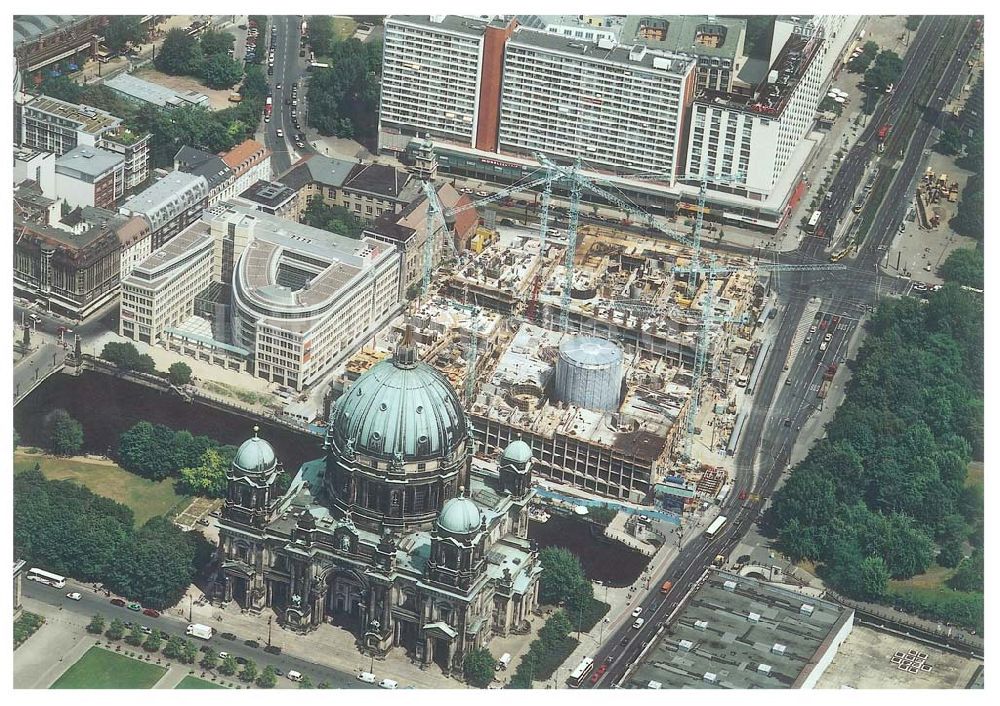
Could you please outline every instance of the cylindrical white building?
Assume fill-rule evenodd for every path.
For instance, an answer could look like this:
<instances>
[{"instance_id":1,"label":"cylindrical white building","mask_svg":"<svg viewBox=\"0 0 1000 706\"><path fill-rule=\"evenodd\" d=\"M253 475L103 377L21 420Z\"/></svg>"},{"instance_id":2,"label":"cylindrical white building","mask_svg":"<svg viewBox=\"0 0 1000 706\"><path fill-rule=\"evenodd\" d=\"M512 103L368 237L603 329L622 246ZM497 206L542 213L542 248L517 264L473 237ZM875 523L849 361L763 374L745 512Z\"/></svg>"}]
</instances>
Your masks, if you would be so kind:
<instances>
[{"instance_id":1,"label":"cylindrical white building","mask_svg":"<svg viewBox=\"0 0 1000 706\"><path fill-rule=\"evenodd\" d=\"M564 342L560 345L556 366L554 397L558 400L593 410L617 411L620 403L623 368L623 355L621 349L614 343L608 340L594 337L580 336Z\"/></svg>"}]
</instances>

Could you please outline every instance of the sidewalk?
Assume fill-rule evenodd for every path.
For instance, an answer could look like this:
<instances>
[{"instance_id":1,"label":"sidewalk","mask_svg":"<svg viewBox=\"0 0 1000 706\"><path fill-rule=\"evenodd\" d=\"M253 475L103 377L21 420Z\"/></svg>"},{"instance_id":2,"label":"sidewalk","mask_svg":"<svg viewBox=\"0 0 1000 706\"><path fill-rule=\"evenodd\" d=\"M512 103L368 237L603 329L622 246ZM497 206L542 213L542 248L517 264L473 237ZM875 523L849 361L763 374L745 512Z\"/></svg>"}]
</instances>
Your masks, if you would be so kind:
<instances>
[{"instance_id":1,"label":"sidewalk","mask_svg":"<svg viewBox=\"0 0 1000 706\"><path fill-rule=\"evenodd\" d=\"M281 647L284 654L349 673L369 671L370 659L359 652L355 645L355 637L343 628L324 623L305 636L280 628L275 620L271 626L271 644ZM464 684L443 674L435 664L424 670L410 659L401 647L392 649L385 659L375 659L375 672L379 678L389 677L406 686L431 689L450 689L467 688ZM243 613L235 602L223 609L217 606L191 606L193 621L209 625L221 632L233 632L240 640L255 639L263 644L267 642L268 630L268 617L274 614L267 609L259 617ZM191 588L187 596L169 613L188 619L188 597L201 598L201 592Z\"/></svg>"},{"instance_id":2,"label":"sidewalk","mask_svg":"<svg viewBox=\"0 0 1000 706\"><path fill-rule=\"evenodd\" d=\"M49 687L99 639L85 631L87 620L68 612L61 611L49 605L26 596L22 598L25 610L45 617L45 623L23 644L17 649L13 663L13 686L17 689L44 689ZM60 654L59 660L53 664L53 654Z\"/></svg>"}]
</instances>

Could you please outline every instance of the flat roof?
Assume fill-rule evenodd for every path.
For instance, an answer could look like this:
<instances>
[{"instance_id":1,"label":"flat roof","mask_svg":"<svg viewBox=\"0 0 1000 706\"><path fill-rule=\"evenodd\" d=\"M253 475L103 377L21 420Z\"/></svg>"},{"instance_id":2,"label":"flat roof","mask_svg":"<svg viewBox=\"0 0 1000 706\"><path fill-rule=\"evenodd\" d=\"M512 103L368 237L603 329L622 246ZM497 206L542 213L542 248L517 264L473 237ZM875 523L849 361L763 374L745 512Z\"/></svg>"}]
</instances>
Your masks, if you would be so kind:
<instances>
[{"instance_id":1,"label":"flat roof","mask_svg":"<svg viewBox=\"0 0 1000 706\"><path fill-rule=\"evenodd\" d=\"M263 180L259 180L239 195L240 198L272 208L280 207L296 196L296 191L278 182L270 182Z\"/></svg>"},{"instance_id":2,"label":"flat roof","mask_svg":"<svg viewBox=\"0 0 1000 706\"><path fill-rule=\"evenodd\" d=\"M136 99L162 107L184 104L200 104L207 103L208 99L206 95L193 91L178 92L159 84L142 79L127 73L122 73L104 82L106 86Z\"/></svg>"},{"instance_id":3,"label":"flat roof","mask_svg":"<svg viewBox=\"0 0 1000 706\"><path fill-rule=\"evenodd\" d=\"M86 176L99 177L120 164L124 164L124 157L119 154L85 145L76 147L57 159L55 165L57 169L70 169Z\"/></svg>"},{"instance_id":4,"label":"flat roof","mask_svg":"<svg viewBox=\"0 0 1000 706\"><path fill-rule=\"evenodd\" d=\"M472 37L480 37L484 35L486 27L496 18L492 15L482 16L442 15L438 16L430 15L392 15L385 17L386 21L399 21L447 32L462 34Z\"/></svg>"},{"instance_id":5,"label":"flat roof","mask_svg":"<svg viewBox=\"0 0 1000 706\"><path fill-rule=\"evenodd\" d=\"M348 177L344 183L342 188L374 194L392 200L404 199L409 191L411 193L415 190L406 188L413 179L411 174L401 169L386 165L371 163L373 164L355 164L351 169Z\"/></svg>"},{"instance_id":6,"label":"flat roof","mask_svg":"<svg viewBox=\"0 0 1000 706\"><path fill-rule=\"evenodd\" d=\"M626 43L645 44L651 49L692 54L699 56L725 58L732 60L737 58L741 44L740 37L746 32L746 21L736 18L701 15L639 15L627 16L621 32L622 41ZM723 36L723 41L717 47L696 42L699 30L712 34L716 32ZM662 33L663 39L659 40L638 36L642 29L650 29Z\"/></svg>"},{"instance_id":7,"label":"flat roof","mask_svg":"<svg viewBox=\"0 0 1000 706\"><path fill-rule=\"evenodd\" d=\"M646 688L651 681L659 682L667 689L691 688L762 689L792 688L798 678L828 646L827 641L853 614L853 610L791 589L785 586L712 568L703 584L694 591L654 646L628 676L624 688Z\"/></svg>"},{"instance_id":8,"label":"flat roof","mask_svg":"<svg viewBox=\"0 0 1000 706\"><path fill-rule=\"evenodd\" d=\"M123 120L105 111L85 105L79 105L48 96L39 96L22 108L27 111L35 110L47 113L77 123L80 130L90 134L97 134L120 125Z\"/></svg>"},{"instance_id":9,"label":"flat roof","mask_svg":"<svg viewBox=\"0 0 1000 706\"><path fill-rule=\"evenodd\" d=\"M126 280L137 280L145 286L158 286L158 281L166 274L156 274L177 260L189 255L192 251L207 247L211 250L213 239L208 225L202 221L197 221L176 235L138 264ZM147 273L150 277L141 277Z\"/></svg>"},{"instance_id":10,"label":"flat roof","mask_svg":"<svg viewBox=\"0 0 1000 706\"><path fill-rule=\"evenodd\" d=\"M89 16L69 16L49 15L45 16L27 15L13 15L13 40L15 46L52 32L69 27L89 18Z\"/></svg>"},{"instance_id":11,"label":"flat roof","mask_svg":"<svg viewBox=\"0 0 1000 706\"><path fill-rule=\"evenodd\" d=\"M513 34L509 43L528 47L574 55L586 60L603 63L611 63L630 68L642 68L650 70L669 72L681 76L685 74L690 66L695 65L695 59L664 52L651 52L641 44L630 46L592 42L557 34L519 27Z\"/></svg>"}]
</instances>

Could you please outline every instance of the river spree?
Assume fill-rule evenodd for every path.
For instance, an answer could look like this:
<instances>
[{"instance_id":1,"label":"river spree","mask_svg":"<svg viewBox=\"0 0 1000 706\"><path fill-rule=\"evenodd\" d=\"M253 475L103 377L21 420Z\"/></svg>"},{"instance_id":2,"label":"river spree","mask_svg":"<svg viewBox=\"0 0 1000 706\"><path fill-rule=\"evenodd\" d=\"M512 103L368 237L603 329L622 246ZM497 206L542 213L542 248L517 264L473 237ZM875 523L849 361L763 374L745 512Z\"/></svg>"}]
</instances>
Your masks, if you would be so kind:
<instances>
[{"instance_id":1,"label":"river spree","mask_svg":"<svg viewBox=\"0 0 1000 706\"><path fill-rule=\"evenodd\" d=\"M255 424L260 426L260 436L271 444L287 472L294 473L303 462L321 457L321 441L319 437L277 426L246 416L195 403L187 403L173 393L163 392L112 376L86 370L79 377L62 374L53 375L14 409L14 423L24 445L42 445L41 432L44 417L55 409L63 408L83 425L86 453L105 454L117 448L118 436L138 422L143 420L180 430L185 429L196 435L205 435L222 443L238 445L251 436Z\"/></svg>"},{"instance_id":2,"label":"river spree","mask_svg":"<svg viewBox=\"0 0 1000 706\"><path fill-rule=\"evenodd\" d=\"M572 516L567 516L553 513L546 523L533 522L529 524L528 536L537 543L540 548L555 546L566 548L578 556L587 577L613 587L630 585L639 577L649 560L641 553L605 539L601 533L591 522Z\"/></svg>"}]
</instances>

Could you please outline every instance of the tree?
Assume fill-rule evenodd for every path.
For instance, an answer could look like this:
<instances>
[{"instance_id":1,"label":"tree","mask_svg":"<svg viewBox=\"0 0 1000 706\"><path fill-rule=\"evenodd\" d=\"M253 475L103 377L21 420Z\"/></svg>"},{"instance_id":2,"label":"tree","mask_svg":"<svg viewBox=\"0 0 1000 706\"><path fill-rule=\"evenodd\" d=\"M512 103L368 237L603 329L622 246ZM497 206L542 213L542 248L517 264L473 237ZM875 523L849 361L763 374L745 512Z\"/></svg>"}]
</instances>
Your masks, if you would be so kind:
<instances>
[{"instance_id":1,"label":"tree","mask_svg":"<svg viewBox=\"0 0 1000 706\"><path fill-rule=\"evenodd\" d=\"M216 668L220 662L217 654L213 649L209 651L205 652L199 664L206 670L212 670Z\"/></svg>"},{"instance_id":2,"label":"tree","mask_svg":"<svg viewBox=\"0 0 1000 706\"><path fill-rule=\"evenodd\" d=\"M948 582L951 587L957 591L974 592L982 592L984 585L984 556L982 548L977 548L971 556L962 560L955 573Z\"/></svg>"},{"instance_id":3,"label":"tree","mask_svg":"<svg viewBox=\"0 0 1000 706\"><path fill-rule=\"evenodd\" d=\"M936 558L937 563L942 567L951 568L957 567L964 558L963 546L959 541L950 540L941 545L941 548Z\"/></svg>"},{"instance_id":4,"label":"tree","mask_svg":"<svg viewBox=\"0 0 1000 706\"><path fill-rule=\"evenodd\" d=\"M162 645L163 639L159 630L153 630L146 638L143 647L147 652L155 652L159 651Z\"/></svg>"},{"instance_id":5,"label":"tree","mask_svg":"<svg viewBox=\"0 0 1000 706\"><path fill-rule=\"evenodd\" d=\"M83 446L84 438L82 425L64 410L56 409L46 417L44 424L45 435L48 448L57 455L67 456L79 453Z\"/></svg>"},{"instance_id":6,"label":"tree","mask_svg":"<svg viewBox=\"0 0 1000 706\"><path fill-rule=\"evenodd\" d=\"M184 650L184 640L179 636L170 636L163 648L163 655L172 659L179 659L182 657Z\"/></svg>"},{"instance_id":7,"label":"tree","mask_svg":"<svg viewBox=\"0 0 1000 706\"><path fill-rule=\"evenodd\" d=\"M109 640L116 641L121 640L125 633L125 627L123 622L116 617L111 623L105 634Z\"/></svg>"},{"instance_id":8,"label":"tree","mask_svg":"<svg viewBox=\"0 0 1000 706\"><path fill-rule=\"evenodd\" d=\"M180 386L190 383L192 375L192 371L189 365L183 362L178 361L170 365L168 369L168 374L171 385Z\"/></svg>"},{"instance_id":9,"label":"tree","mask_svg":"<svg viewBox=\"0 0 1000 706\"><path fill-rule=\"evenodd\" d=\"M961 153L963 148L963 143L962 134L958 126L954 124L950 124L940 135L938 141L935 145L935 150L946 155L953 155Z\"/></svg>"},{"instance_id":10,"label":"tree","mask_svg":"<svg viewBox=\"0 0 1000 706\"><path fill-rule=\"evenodd\" d=\"M125 640L129 644L137 647L142 644L146 636L141 629L141 625L134 624Z\"/></svg>"},{"instance_id":11,"label":"tree","mask_svg":"<svg viewBox=\"0 0 1000 706\"><path fill-rule=\"evenodd\" d=\"M141 17L129 15L113 15L104 30L104 44L112 53L121 53L128 44L142 42L144 35L140 23Z\"/></svg>"},{"instance_id":12,"label":"tree","mask_svg":"<svg viewBox=\"0 0 1000 706\"><path fill-rule=\"evenodd\" d=\"M557 604L564 602L575 610L583 607L593 594L593 588L584 573L578 557L567 549L559 547L547 547L540 552L539 559L543 569L539 597L542 603Z\"/></svg>"},{"instance_id":13,"label":"tree","mask_svg":"<svg viewBox=\"0 0 1000 706\"><path fill-rule=\"evenodd\" d=\"M233 655L228 655L221 663L219 666L219 672L226 676L231 676L235 674L239 667L238 663Z\"/></svg>"},{"instance_id":14,"label":"tree","mask_svg":"<svg viewBox=\"0 0 1000 706\"><path fill-rule=\"evenodd\" d=\"M155 363L148 354L140 354L133 344L129 342L124 343L110 342L105 345L100 357L113 363L121 370L126 372L133 370L139 372L151 373L155 371Z\"/></svg>"},{"instance_id":15,"label":"tree","mask_svg":"<svg viewBox=\"0 0 1000 706\"><path fill-rule=\"evenodd\" d=\"M243 669L240 673L239 678L243 681L249 683L253 682L257 677L258 673L258 669L253 660L249 660L243 665Z\"/></svg>"},{"instance_id":16,"label":"tree","mask_svg":"<svg viewBox=\"0 0 1000 706\"><path fill-rule=\"evenodd\" d=\"M99 614L95 614L86 628L89 633L96 634L100 634L104 631L105 625L105 619L103 615Z\"/></svg>"},{"instance_id":17,"label":"tree","mask_svg":"<svg viewBox=\"0 0 1000 706\"><path fill-rule=\"evenodd\" d=\"M221 31L207 30L200 35L200 45L203 56L208 57L219 54L226 55L230 49L234 49L235 37L230 33Z\"/></svg>"},{"instance_id":18,"label":"tree","mask_svg":"<svg viewBox=\"0 0 1000 706\"><path fill-rule=\"evenodd\" d=\"M889 578L889 571L882 557L872 556L864 559L860 565L860 584L863 595L868 600L879 600L887 593Z\"/></svg>"},{"instance_id":19,"label":"tree","mask_svg":"<svg viewBox=\"0 0 1000 706\"><path fill-rule=\"evenodd\" d=\"M379 97L379 74L370 67L377 55L376 49L369 49L355 38L335 43L331 51L331 62L335 69L321 69L314 72L310 80L308 98L310 106L309 117L310 125L317 128L323 135L369 139L376 134Z\"/></svg>"},{"instance_id":20,"label":"tree","mask_svg":"<svg viewBox=\"0 0 1000 706\"><path fill-rule=\"evenodd\" d=\"M154 62L157 69L170 75L198 75L200 70L203 59L200 44L196 37L189 35L181 28L174 28L168 31Z\"/></svg>"},{"instance_id":21,"label":"tree","mask_svg":"<svg viewBox=\"0 0 1000 706\"><path fill-rule=\"evenodd\" d=\"M273 688L277 683L277 677L274 669L271 665L267 665L261 672L256 681L257 687L268 689Z\"/></svg>"},{"instance_id":22,"label":"tree","mask_svg":"<svg viewBox=\"0 0 1000 706\"><path fill-rule=\"evenodd\" d=\"M39 86L38 89L42 94L65 101L75 103L79 103L83 90L81 86L75 80L64 74L59 76L46 78Z\"/></svg>"},{"instance_id":23,"label":"tree","mask_svg":"<svg viewBox=\"0 0 1000 706\"><path fill-rule=\"evenodd\" d=\"M242 69L236 61L224 54L215 54L206 58L202 63L200 75L208 87L215 89L227 89L239 82L243 74Z\"/></svg>"},{"instance_id":24,"label":"tree","mask_svg":"<svg viewBox=\"0 0 1000 706\"><path fill-rule=\"evenodd\" d=\"M310 678L306 675L303 675L299 683L299 689L310 689L314 688Z\"/></svg>"},{"instance_id":25,"label":"tree","mask_svg":"<svg viewBox=\"0 0 1000 706\"><path fill-rule=\"evenodd\" d=\"M850 61L847 66L849 71L855 73L863 73L867 70L871 63L875 58L878 52L878 45L872 41L867 41L862 48L862 53Z\"/></svg>"},{"instance_id":26,"label":"tree","mask_svg":"<svg viewBox=\"0 0 1000 706\"><path fill-rule=\"evenodd\" d=\"M333 28L333 17L324 15L322 16L310 16L308 20L308 41L310 46L315 53L320 56L328 56L336 40Z\"/></svg>"},{"instance_id":27,"label":"tree","mask_svg":"<svg viewBox=\"0 0 1000 706\"><path fill-rule=\"evenodd\" d=\"M217 448L212 448L205 451L198 466L186 468L182 468L179 473L180 479L178 489L186 494L215 498L221 497L225 494L227 486L226 474L235 456L236 448L232 446Z\"/></svg>"},{"instance_id":28,"label":"tree","mask_svg":"<svg viewBox=\"0 0 1000 706\"><path fill-rule=\"evenodd\" d=\"M869 91L882 92L890 85L898 82L903 70L903 60L894 52L886 50L879 53L875 60L874 65L866 71L864 77L866 85Z\"/></svg>"},{"instance_id":29,"label":"tree","mask_svg":"<svg viewBox=\"0 0 1000 706\"><path fill-rule=\"evenodd\" d=\"M907 17L905 26L908 31L915 31L919 26L922 16L918 15L911 15Z\"/></svg>"},{"instance_id":30,"label":"tree","mask_svg":"<svg viewBox=\"0 0 1000 706\"><path fill-rule=\"evenodd\" d=\"M496 665L496 661L490 652L484 648L479 648L468 651L463 662L463 673L467 682L478 688L485 688L493 681Z\"/></svg>"},{"instance_id":31,"label":"tree","mask_svg":"<svg viewBox=\"0 0 1000 706\"><path fill-rule=\"evenodd\" d=\"M306 209L303 215L302 222L308 225L351 238L360 238L364 227L353 214L345 208L340 206L329 206L324 203L322 196L313 196L308 200Z\"/></svg>"},{"instance_id":32,"label":"tree","mask_svg":"<svg viewBox=\"0 0 1000 706\"><path fill-rule=\"evenodd\" d=\"M984 258L983 253L980 249L961 248L952 251L939 269L939 273L944 280L979 289L984 289Z\"/></svg>"},{"instance_id":33,"label":"tree","mask_svg":"<svg viewBox=\"0 0 1000 706\"><path fill-rule=\"evenodd\" d=\"M198 571L201 562L205 560L204 551L199 551L198 543L206 541L200 533L185 533L165 517L157 516L147 521L135 534L133 541L120 549L107 573L106 584L119 594L132 596L144 605L161 610L176 603L182 597Z\"/></svg>"},{"instance_id":34,"label":"tree","mask_svg":"<svg viewBox=\"0 0 1000 706\"><path fill-rule=\"evenodd\" d=\"M197 659L199 652L198 648L189 640L183 640L183 646L182 653L180 658L183 663L188 664L193 664Z\"/></svg>"}]
</instances>

